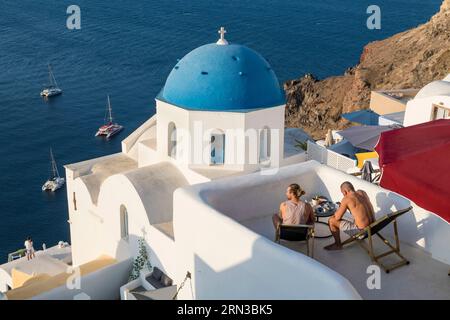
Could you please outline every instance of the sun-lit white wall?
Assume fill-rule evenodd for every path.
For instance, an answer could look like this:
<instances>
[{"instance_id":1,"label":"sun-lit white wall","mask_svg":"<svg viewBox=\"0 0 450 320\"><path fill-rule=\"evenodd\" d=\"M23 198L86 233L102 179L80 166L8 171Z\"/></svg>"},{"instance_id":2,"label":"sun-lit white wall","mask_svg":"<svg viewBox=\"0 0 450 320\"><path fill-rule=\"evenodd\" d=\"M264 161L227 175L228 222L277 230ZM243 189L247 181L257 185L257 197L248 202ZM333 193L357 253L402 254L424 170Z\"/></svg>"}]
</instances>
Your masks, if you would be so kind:
<instances>
[{"instance_id":1,"label":"sun-lit white wall","mask_svg":"<svg viewBox=\"0 0 450 320\"><path fill-rule=\"evenodd\" d=\"M174 244L172 240L151 225L146 210L139 193L127 177L121 173L110 177L103 182L98 198L97 205L93 205L86 187L81 179L77 179L71 182L70 190L76 191L77 203L77 211L71 208L70 221L73 265L80 265L96 258L102 254L106 254L119 260L127 259L131 256L136 256L138 251L138 241L141 237L145 237L152 264L168 272L174 272ZM122 205L126 207L128 214L128 225L129 235L128 239L121 239L120 224L120 209Z\"/></svg>"},{"instance_id":2,"label":"sun-lit white wall","mask_svg":"<svg viewBox=\"0 0 450 320\"><path fill-rule=\"evenodd\" d=\"M157 100L157 133L158 139L157 143L160 160L167 160L168 140L168 127L170 122L175 122L177 129L177 159L179 164L187 164L199 167L209 167L209 137L207 133L212 131L225 133L225 163L221 168L232 170L246 170L259 167L259 130L267 127L277 132L271 144L274 148L271 153L274 158L278 158L278 163L283 157L284 135L284 105L276 107L256 110L249 112L215 112L188 110L174 106L162 101ZM250 137L252 129L255 134L255 139L239 139L236 135L247 133ZM183 130L187 130L189 138L183 137ZM246 155L242 160L238 157L242 155ZM249 164L250 159L255 163ZM231 131L234 135L228 135ZM190 140L190 148L188 145ZM205 136L205 141L202 141Z\"/></svg>"},{"instance_id":3,"label":"sun-lit white wall","mask_svg":"<svg viewBox=\"0 0 450 320\"><path fill-rule=\"evenodd\" d=\"M143 236L147 243L147 249L151 263L170 274L175 268L174 245L173 240L169 238L151 225L144 205L135 187L126 176L119 174L109 178L103 183L99 199L99 211L103 220L102 233L105 253L119 260L124 259L130 256L137 256L139 248L138 242ZM128 214L128 225L129 235L128 239L121 239L120 228L120 208L122 205L126 207ZM153 199L153 201L158 201L158 199Z\"/></svg>"},{"instance_id":4,"label":"sun-lit white wall","mask_svg":"<svg viewBox=\"0 0 450 320\"><path fill-rule=\"evenodd\" d=\"M237 152L244 153L246 147L245 143L240 144L236 143L234 146L226 130L238 130L245 127L244 126L246 114L239 112L216 112L194 111L190 111L189 124L189 128L192 139L191 157L190 162L193 166L209 166L209 161L210 149L208 140L210 139L210 134L207 132L214 130L213 133L219 133L226 134L225 139L225 155L224 164L221 168L236 170L243 170L245 164L241 163L237 163L231 156ZM201 147L199 137L205 137L206 141Z\"/></svg>"},{"instance_id":5,"label":"sun-lit white wall","mask_svg":"<svg viewBox=\"0 0 450 320\"><path fill-rule=\"evenodd\" d=\"M157 118L156 114L146 121L138 128L126 138L121 142L122 152L133 158L134 160L138 161L138 150L139 142L147 140L152 138L156 139L156 128Z\"/></svg>"},{"instance_id":6,"label":"sun-lit white wall","mask_svg":"<svg viewBox=\"0 0 450 320\"><path fill-rule=\"evenodd\" d=\"M101 219L97 213L96 207L92 202L91 196L86 186L81 179L78 178L72 181L68 179L67 183L68 193L69 219L71 240L72 256L73 264L78 265L97 258L102 249L103 243L103 239L100 231L101 229ZM76 211L73 200L74 194L75 192L76 206Z\"/></svg>"},{"instance_id":7,"label":"sun-lit white wall","mask_svg":"<svg viewBox=\"0 0 450 320\"><path fill-rule=\"evenodd\" d=\"M442 106L450 110L450 96L435 96L431 97L410 100L407 104L404 121L404 126L410 126L430 121L432 120L434 105Z\"/></svg>"},{"instance_id":8,"label":"sun-lit white wall","mask_svg":"<svg viewBox=\"0 0 450 320\"><path fill-rule=\"evenodd\" d=\"M12 278L9 272L0 268L0 293L8 291L8 285L11 289L12 287Z\"/></svg>"},{"instance_id":9,"label":"sun-lit white wall","mask_svg":"<svg viewBox=\"0 0 450 320\"><path fill-rule=\"evenodd\" d=\"M247 113L245 120L245 131L260 130L266 128L270 128L270 159L272 163L272 166L279 166L283 159L284 149L284 127L285 105L259 110ZM256 163L247 164L246 168L257 168L260 166L259 161L261 139L260 135L260 131L257 131L257 136L256 145L248 145L246 151L247 159L256 159Z\"/></svg>"},{"instance_id":10,"label":"sun-lit white wall","mask_svg":"<svg viewBox=\"0 0 450 320\"><path fill-rule=\"evenodd\" d=\"M166 160L170 160L170 157L168 155L168 149L169 135L168 131L169 123L173 122L175 124L177 132L176 136L177 140L177 157L186 151L181 149L182 145L178 140L182 140L182 132L187 132L189 129L189 112L184 109L176 107L162 101L156 100L157 124L157 150L159 157L161 161Z\"/></svg>"}]
</instances>

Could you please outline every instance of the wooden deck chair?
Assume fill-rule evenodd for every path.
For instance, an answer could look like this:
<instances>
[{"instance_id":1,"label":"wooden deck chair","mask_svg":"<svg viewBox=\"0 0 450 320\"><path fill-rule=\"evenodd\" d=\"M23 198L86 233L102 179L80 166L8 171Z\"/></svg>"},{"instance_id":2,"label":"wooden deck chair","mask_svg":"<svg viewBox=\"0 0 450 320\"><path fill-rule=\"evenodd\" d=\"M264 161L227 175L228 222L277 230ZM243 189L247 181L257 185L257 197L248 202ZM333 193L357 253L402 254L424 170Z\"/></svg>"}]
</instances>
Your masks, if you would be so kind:
<instances>
[{"instance_id":1,"label":"wooden deck chair","mask_svg":"<svg viewBox=\"0 0 450 320\"><path fill-rule=\"evenodd\" d=\"M313 259L314 253L314 225L306 225L300 224L296 225L280 224L276 231L275 238L275 242L280 243L281 240L294 241L306 241L307 247L307 255Z\"/></svg>"},{"instance_id":2,"label":"wooden deck chair","mask_svg":"<svg viewBox=\"0 0 450 320\"><path fill-rule=\"evenodd\" d=\"M352 236L341 244L344 246L355 241L365 249L373 261L383 268L386 273L388 273L392 270L404 265L408 265L409 261L400 253L400 243L398 235L397 218L410 211L413 208L412 207L389 213L371 224L360 232ZM377 235L390 250L380 254L376 255L375 254L373 246L373 235ZM391 223L393 222L395 246L391 244L388 240L381 235L379 232ZM400 262L388 266L382 263L380 259L392 254L394 254L400 258ZM365 244L366 237L368 240L368 245Z\"/></svg>"}]
</instances>

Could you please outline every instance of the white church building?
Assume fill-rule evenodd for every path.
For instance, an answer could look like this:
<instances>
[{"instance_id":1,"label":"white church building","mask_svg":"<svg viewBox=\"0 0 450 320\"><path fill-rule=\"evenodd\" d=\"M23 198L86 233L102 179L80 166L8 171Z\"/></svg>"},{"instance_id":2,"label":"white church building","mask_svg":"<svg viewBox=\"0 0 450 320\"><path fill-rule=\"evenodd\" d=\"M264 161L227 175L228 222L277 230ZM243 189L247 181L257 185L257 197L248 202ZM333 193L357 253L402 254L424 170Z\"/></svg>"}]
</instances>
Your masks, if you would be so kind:
<instances>
[{"instance_id":1,"label":"white church building","mask_svg":"<svg viewBox=\"0 0 450 320\"><path fill-rule=\"evenodd\" d=\"M305 141L308 137L299 129L284 129L285 98L276 76L267 61L259 54L246 46L227 43L222 29L221 38L215 43L204 45L190 52L175 65L156 100L156 114L152 117L122 142L122 152L108 156L66 166L67 186L69 201L69 218L73 260L74 264L81 264L96 258L102 253L122 259L134 255L137 249L136 238L145 235L150 248L157 253L152 256L161 260L162 267L173 275L175 265L173 215L173 193L178 188L227 176L238 175L263 169L269 171L283 165L305 161L305 151L295 146L295 139Z\"/></svg>"},{"instance_id":2,"label":"white church building","mask_svg":"<svg viewBox=\"0 0 450 320\"><path fill-rule=\"evenodd\" d=\"M83 292L93 299L119 299L119 287L123 298L127 296L127 290L149 289L144 276L127 285L133 259L138 255L140 239L145 241L151 264L173 280L180 299L356 299L435 298L450 297L447 272L450 261L450 226L441 218L394 193L314 161L309 161L301 145L310 138L299 129L284 128L285 98L277 78L269 63L259 54L246 46L230 43L225 38L225 30L221 28L219 41L194 49L177 62L156 99L156 113L122 142L122 152L65 166L66 170L72 265L82 268L81 288L70 291L61 279L42 287L39 283L30 291L26 287L12 290L20 293L7 298L56 299L72 299L75 293ZM367 287L367 268L372 264L367 256L357 245L339 252L328 252L321 248L332 240L317 240L314 259L304 255L304 245L288 245L275 243L271 216L278 211L280 202L285 200L285 189L291 183L299 183L306 191L305 200L321 193L338 202L341 198L339 186L345 179L367 191L379 217L392 210L413 206L412 213L399 218L399 231L404 253L412 260L411 264L388 275L381 273L382 289L376 290ZM14 266L0 267L0 282ZM184 283L188 271L192 277Z\"/></svg>"}]
</instances>

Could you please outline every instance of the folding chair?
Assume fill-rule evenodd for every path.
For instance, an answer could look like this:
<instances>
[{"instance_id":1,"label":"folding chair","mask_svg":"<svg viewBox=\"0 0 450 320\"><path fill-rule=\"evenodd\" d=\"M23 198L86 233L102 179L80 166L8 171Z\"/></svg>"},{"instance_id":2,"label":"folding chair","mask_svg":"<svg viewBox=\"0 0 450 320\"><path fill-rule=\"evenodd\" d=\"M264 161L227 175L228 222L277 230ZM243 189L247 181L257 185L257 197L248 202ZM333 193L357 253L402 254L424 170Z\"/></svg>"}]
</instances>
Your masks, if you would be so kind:
<instances>
[{"instance_id":1,"label":"folding chair","mask_svg":"<svg viewBox=\"0 0 450 320\"><path fill-rule=\"evenodd\" d=\"M307 255L313 258L314 252L314 225L304 225L302 224L296 225L280 224L276 231L275 238L275 242L280 243L281 240L294 241L306 241L307 247ZM309 249L311 244L311 250Z\"/></svg>"},{"instance_id":2,"label":"folding chair","mask_svg":"<svg viewBox=\"0 0 450 320\"><path fill-rule=\"evenodd\" d=\"M355 241L365 249L373 261L383 268L386 273L388 273L392 270L404 265L408 265L410 263L400 252L400 243L398 235L397 218L405 213L409 212L413 208L411 207L405 209L390 213L377 220L365 228L360 232L352 236L341 244L344 246ZM373 235L377 235L383 242L387 246L391 249L383 253L376 255L375 254L373 246ZM381 235L379 232L391 223L393 222L395 246L391 244L388 240ZM394 264L388 265L383 264L380 260L382 258L390 255L395 254L400 260L400 262ZM364 243L366 238L368 239L368 246Z\"/></svg>"}]
</instances>

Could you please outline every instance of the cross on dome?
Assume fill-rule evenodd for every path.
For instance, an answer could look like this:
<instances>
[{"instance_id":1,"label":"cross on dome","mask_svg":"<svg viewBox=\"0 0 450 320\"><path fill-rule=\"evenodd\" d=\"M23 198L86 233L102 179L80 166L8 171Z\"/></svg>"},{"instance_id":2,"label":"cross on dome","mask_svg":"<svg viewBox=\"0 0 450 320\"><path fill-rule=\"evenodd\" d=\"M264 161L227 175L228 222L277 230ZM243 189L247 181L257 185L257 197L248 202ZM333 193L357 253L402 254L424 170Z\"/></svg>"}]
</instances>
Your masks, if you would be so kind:
<instances>
[{"instance_id":1,"label":"cross on dome","mask_svg":"<svg viewBox=\"0 0 450 320\"><path fill-rule=\"evenodd\" d=\"M216 44L221 45L227 45L228 43L228 42L225 38L225 33L227 33L227 32L224 27L221 27L219 31L217 32L220 34L220 38L216 43Z\"/></svg>"}]
</instances>

